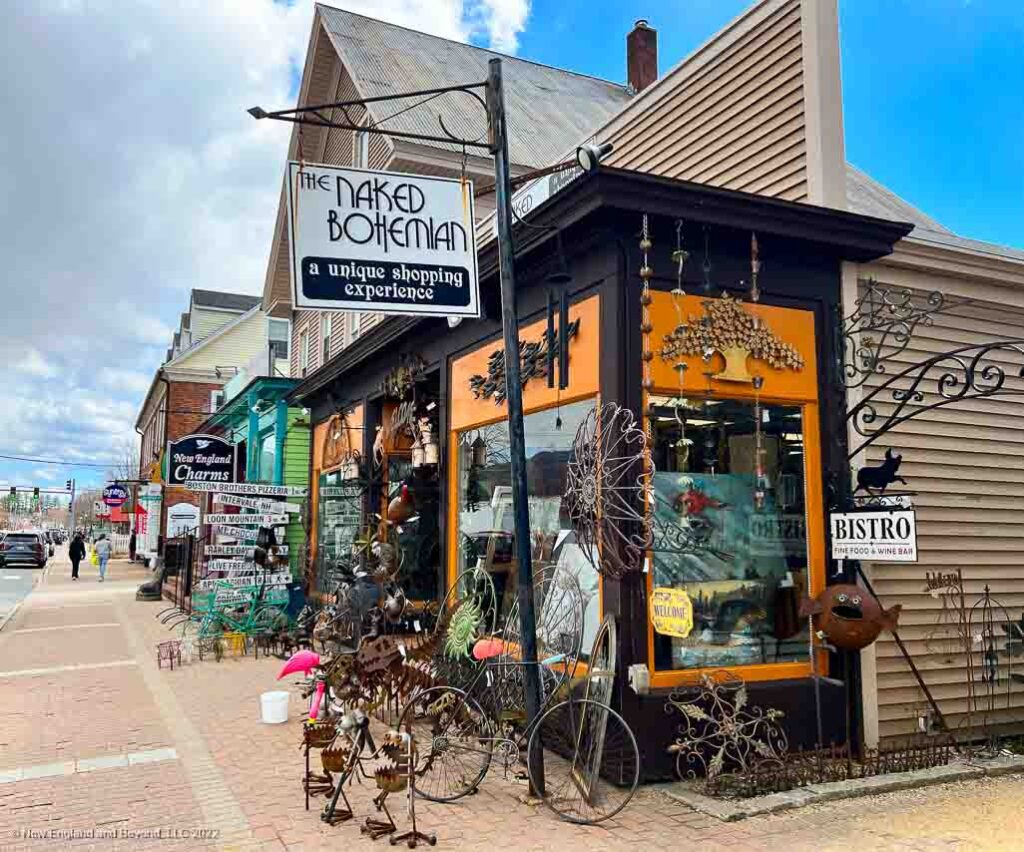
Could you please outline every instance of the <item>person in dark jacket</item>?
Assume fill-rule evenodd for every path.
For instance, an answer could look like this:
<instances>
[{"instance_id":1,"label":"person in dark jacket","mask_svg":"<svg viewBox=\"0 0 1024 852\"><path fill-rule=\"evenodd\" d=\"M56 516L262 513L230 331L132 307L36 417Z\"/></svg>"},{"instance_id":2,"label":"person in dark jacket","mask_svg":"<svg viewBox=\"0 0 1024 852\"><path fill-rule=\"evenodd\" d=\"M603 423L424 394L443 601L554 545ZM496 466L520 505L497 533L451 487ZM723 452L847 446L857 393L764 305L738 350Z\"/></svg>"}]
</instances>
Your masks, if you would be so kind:
<instances>
[{"instance_id":1,"label":"person in dark jacket","mask_svg":"<svg viewBox=\"0 0 1024 852\"><path fill-rule=\"evenodd\" d=\"M82 559L84 559L86 554L86 548L81 533L77 533L69 546L69 554L72 564L72 579L77 581L79 574L79 565Z\"/></svg>"}]
</instances>

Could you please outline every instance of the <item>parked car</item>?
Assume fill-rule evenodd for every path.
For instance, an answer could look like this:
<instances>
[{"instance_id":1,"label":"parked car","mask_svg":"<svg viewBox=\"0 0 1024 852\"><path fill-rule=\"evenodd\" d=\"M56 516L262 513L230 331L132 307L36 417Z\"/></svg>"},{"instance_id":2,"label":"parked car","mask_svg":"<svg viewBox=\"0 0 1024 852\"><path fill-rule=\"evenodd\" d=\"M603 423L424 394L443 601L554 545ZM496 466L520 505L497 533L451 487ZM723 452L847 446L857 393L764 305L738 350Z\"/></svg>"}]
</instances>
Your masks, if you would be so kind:
<instances>
[{"instance_id":1,"label":"parked car","mask_svg":"<svg viewBox=\"0 0 1024 852\"><path fill-rule=\"evenodd\" d=\"M48 558L47 549L43 534L29 531L9 532L0 544L0 552L3 556L5 564L9 566L29 564L39 568L45 567Z\"/></svg>"}]
</instances>

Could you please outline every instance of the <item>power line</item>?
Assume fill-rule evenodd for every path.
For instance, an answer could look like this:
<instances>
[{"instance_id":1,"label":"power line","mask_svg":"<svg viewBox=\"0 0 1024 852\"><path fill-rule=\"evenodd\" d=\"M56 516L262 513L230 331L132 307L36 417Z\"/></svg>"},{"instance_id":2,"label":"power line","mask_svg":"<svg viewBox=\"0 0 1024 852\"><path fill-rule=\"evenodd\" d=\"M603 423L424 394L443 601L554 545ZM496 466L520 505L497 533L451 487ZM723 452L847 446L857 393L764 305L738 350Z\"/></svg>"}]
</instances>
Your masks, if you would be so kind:
<instances>
[{"instance_id":1,"label":"power line","mask_svg":"<svg viewBox=\"0 0 1024 852\"><path fill-rule=\"evenodd\" d=\"M0 459L28 462L40 464L50 464L63 466L82 467L109 468L117 465L119 462L114 461L102 463L74 462L62 460L35 458L0 454Z\"/></svg>"}]
</instances>

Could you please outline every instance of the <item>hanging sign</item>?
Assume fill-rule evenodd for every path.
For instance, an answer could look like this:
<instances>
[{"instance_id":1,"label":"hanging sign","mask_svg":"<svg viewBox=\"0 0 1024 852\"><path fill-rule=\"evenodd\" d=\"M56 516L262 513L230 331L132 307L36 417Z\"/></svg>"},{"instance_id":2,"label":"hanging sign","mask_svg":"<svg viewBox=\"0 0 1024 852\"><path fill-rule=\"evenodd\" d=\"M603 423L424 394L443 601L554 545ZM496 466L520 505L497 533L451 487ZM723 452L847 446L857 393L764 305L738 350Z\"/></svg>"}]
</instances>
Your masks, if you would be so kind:
<instances>
[{"instance_id":1,"label":"hanging sign","mask_svg":"<svg viewBox=\"0 0 1024 852\"><path fill-rule=\"evenodd\" d=\"M234 494L291 497L305 497L308 493L308 488L304 486L278 486L256 483L190 481L183 484L187 490L198 492L218 492L228 494Z\"/></svg>"},{"instance_id":2,"label":"hanging sign","mask_svg":"<svg viewBox=\"0 0 1024 852\"><path fill-rule=\"evenodd\" d=\"M247 524L265 526L287 525L289 520L287 515L256 514L243 515L237 514L229 514L212 513L205 515L204 520L205 524Z\"/></svg>"},{"instance_id":3,"label":"hanging sign","mask_svg":"<svg viewBox=\"0 0 1024 852\"><path fill-rule=\"evenodd\" d=\"M881 562L917 562L916 518L913 510L894 510L894 511L835 513L830 514L830 521L833 559L854 559Z\"/></svg>"},{"instance_id":4,"label":"hanging sign","mask_svg":"<svg viewBox=\"0 0 1024 852\"><path fill-rule=\"evenodd\" d=\"M124 486L118 483L114 483L106 486L103 490L102 497L104 505L111 507L120 507L128 500L130 495L128 489Z\"/></svg>"},{"instance_id":5,"label":"hanging sign","mask_svg":"<svg viewBox=\"0 0 1024 852\"><path fill-rule=\"evenodd\" d=\"M209 556L225 555L234 556L242 556L250 558L254 555L254 547L242 545L204 545L204 555ZM276 549L277 555L288 555L288 545L279 545Z\"/></svg>"},{"instance_id":6,"label":"hanging sign","mask_svg":"<svg viewBox=\"0 0 1024 852\"><path fill-rule=\"evenodd\" d=\"M266 512L280 512L297 513L301 511L301 506L295 503L279 502L272 500L246 497L219 493L215 493L212 501L216 504L255 509Z\"/></svg>"},{"instance_id":7,"label":"hanging sign","mask_svg":"<svg viewBox=\"0 0 1024 852\"><path fill-rule=\"evenodd\" d=\"M217 436L202 434L192 434L167 443L168 468L167 473L167 485L181 485L195 482L208 483L230 483L234 478L237 446Z\"/></svg>"},{"instance_id":8,"label":"hanging sign","mask_svg":"<svg viewBox=\"0 0 1024 852\"><path fill-rule=\"evenodd\" d=\"M288 228L290 233L293 305L297 309L365 311L395 314L480 317L472 183L455 179L289 162L287 172Z\"/></svg>"},{"instance_id":9,"label":"hanging sign","mask_svg":"<svg viewBox=\"0 0 1024 852\"><path fill-rule=\"evenodd\" d=\"M689 636L694 627L692 602L686 590L668 587L658 587L653 589L650 607L652 625L657 633L678 638L685 638Z\"/></svg>"}]
</instances>

